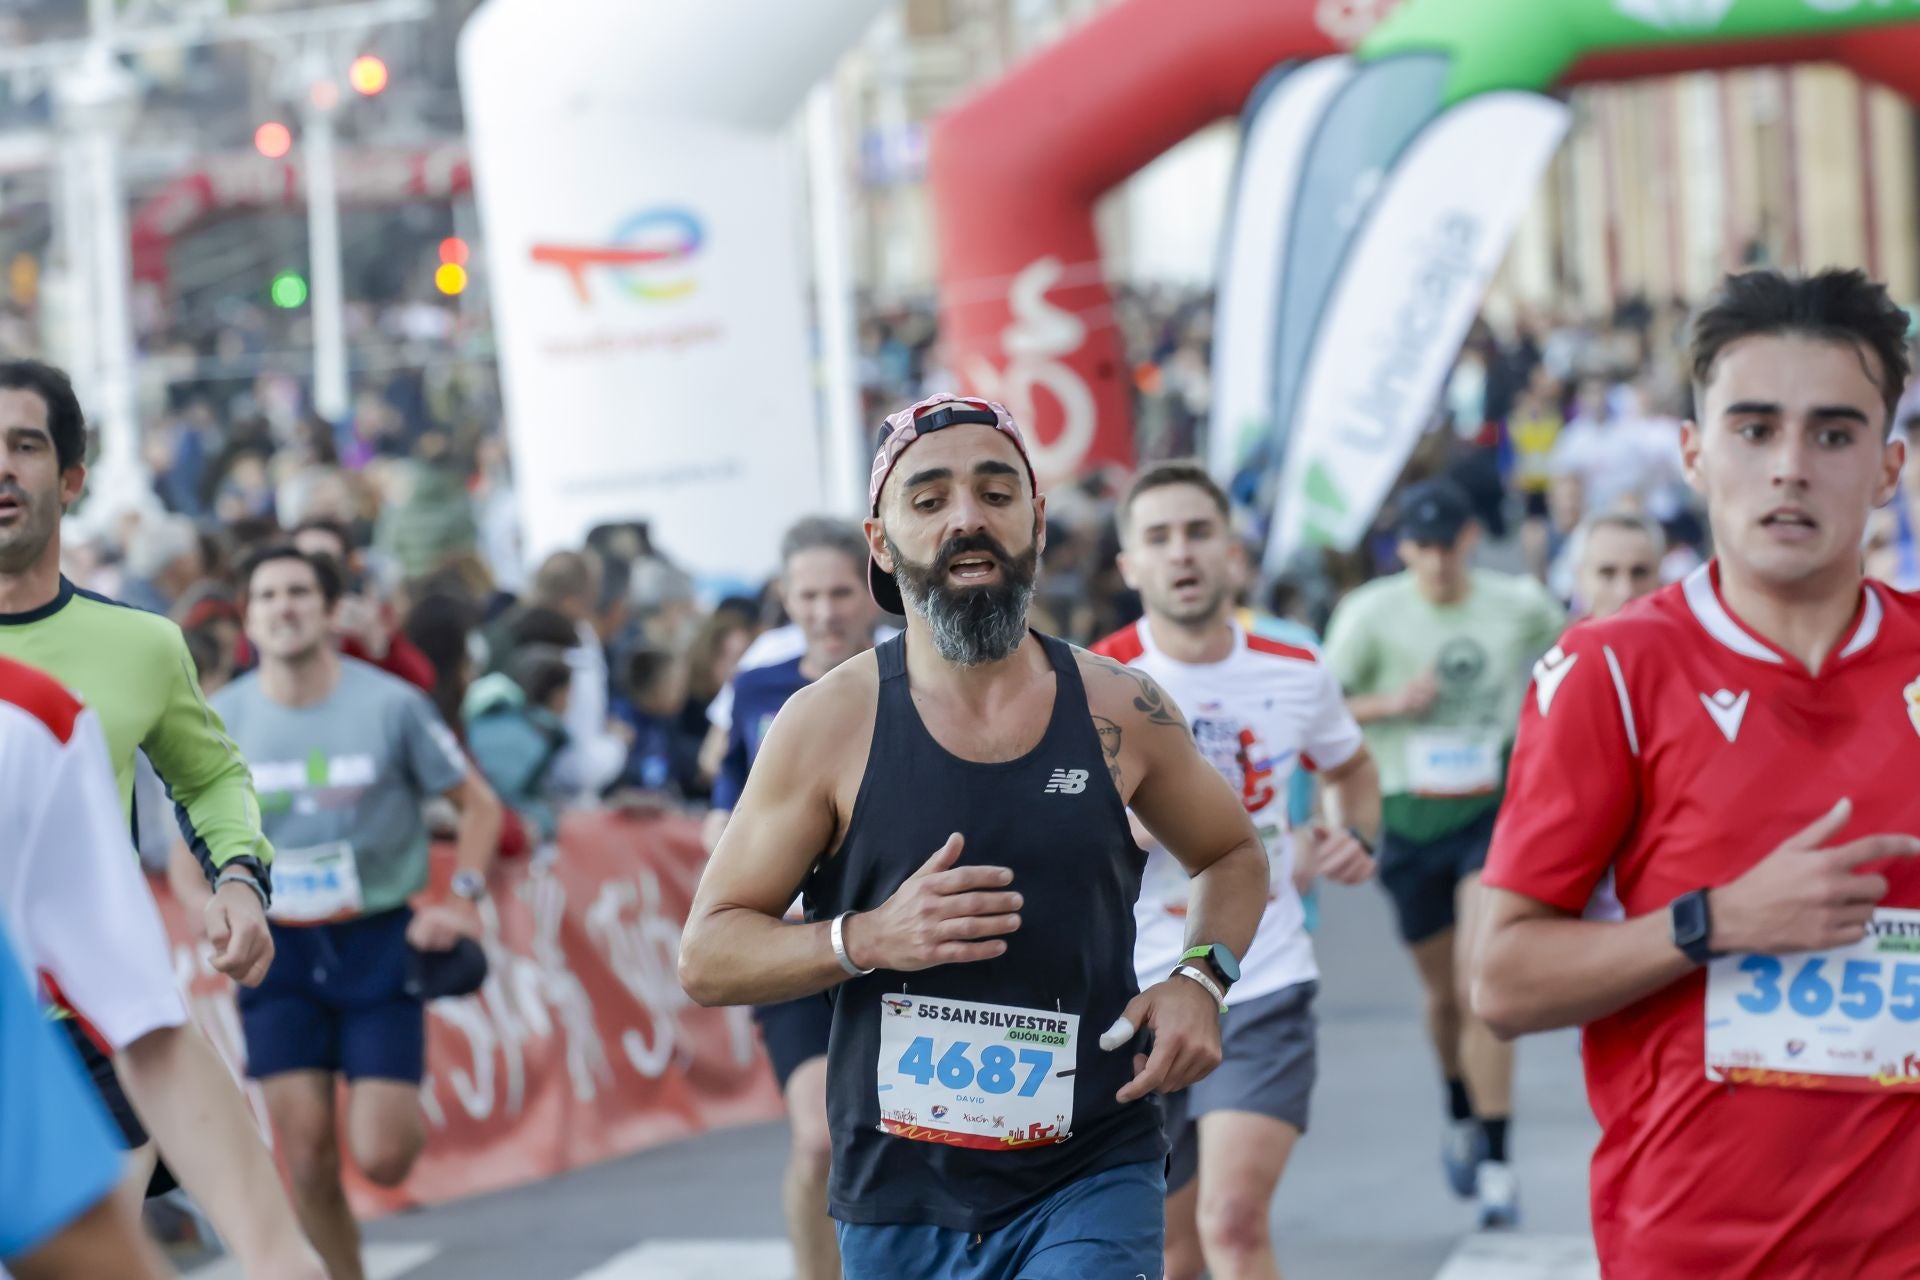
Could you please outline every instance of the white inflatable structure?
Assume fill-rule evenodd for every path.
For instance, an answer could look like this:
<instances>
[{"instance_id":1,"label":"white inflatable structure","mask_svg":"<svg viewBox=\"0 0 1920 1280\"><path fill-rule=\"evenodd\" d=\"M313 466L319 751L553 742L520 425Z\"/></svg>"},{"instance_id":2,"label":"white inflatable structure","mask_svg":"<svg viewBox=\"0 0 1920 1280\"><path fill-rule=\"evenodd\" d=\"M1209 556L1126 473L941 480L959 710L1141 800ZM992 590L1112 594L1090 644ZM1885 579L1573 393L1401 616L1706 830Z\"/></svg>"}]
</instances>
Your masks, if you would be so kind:
<instances>
[{"instance_id":1,"label":"white inflatable structure","mask_svg":"<svg viewBox=\"0 0 1920 1280\"><path fill-rule=\"evenodd\" d=\"M698 574L740 578L772 569L782 528L822 505L822 465L805 293L804 228L794 121L806 96L882 7L883 0L488 0L461 33L460 68L525 549L530 561L579 542L598 523L645 519L661 549Z\"/></svg>"}]
</instances>

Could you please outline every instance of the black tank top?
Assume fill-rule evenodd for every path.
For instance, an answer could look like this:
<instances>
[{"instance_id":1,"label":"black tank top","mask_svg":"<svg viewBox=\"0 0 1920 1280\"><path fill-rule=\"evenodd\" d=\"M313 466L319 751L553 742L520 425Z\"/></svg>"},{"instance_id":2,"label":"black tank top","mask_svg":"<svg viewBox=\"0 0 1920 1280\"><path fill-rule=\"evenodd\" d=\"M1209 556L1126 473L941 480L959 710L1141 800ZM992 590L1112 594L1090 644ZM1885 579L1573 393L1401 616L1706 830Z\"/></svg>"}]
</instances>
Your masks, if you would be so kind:
<instances>
[{"instance_id":1,"label":"black tank top","mask_svg":"<svg viewBox=\"0 0 1920 1280\"><path fill-rule=\"evenodd\" d=\"M879 697L868 761L842 848L815 868L804 889L809 919L878 907L957 830L966 840L960 863L1008 866L1023 898L1022 923L999 958L908 973L881 971L834 988L827 1105L833 1144L830 1207L835 1218L852 1223L921 1223L970 1232L990 1232L1072 1180L1118 1165L1164 1157L1158 1100L1119 1104L1114 1095L1131 1078L1134 1044L1103 1052L1097 1042L1136 994L1133 913L1146 857L1131 839L1125 809L1108 772L1071 647L1035 632L1056 673L1053 712L1042 740L1022 758L1002 763L965 762L940 746L925 727L909 693L903 635L878 646ZM1071 1136L1055 1142L1046 1117L1011 1142L1005 1137L1006 1118L1031 1119L1037 1107L1061 1107L1071 1084ZM1079 1017L1073 1061L1057 1052L1067 1022L1060 1015ZM936 1107L911 1084L932 1088L965 1085ZM883 1045L887 1078L900 1083L880 1092Z\"/></svg>"}]
</instances>

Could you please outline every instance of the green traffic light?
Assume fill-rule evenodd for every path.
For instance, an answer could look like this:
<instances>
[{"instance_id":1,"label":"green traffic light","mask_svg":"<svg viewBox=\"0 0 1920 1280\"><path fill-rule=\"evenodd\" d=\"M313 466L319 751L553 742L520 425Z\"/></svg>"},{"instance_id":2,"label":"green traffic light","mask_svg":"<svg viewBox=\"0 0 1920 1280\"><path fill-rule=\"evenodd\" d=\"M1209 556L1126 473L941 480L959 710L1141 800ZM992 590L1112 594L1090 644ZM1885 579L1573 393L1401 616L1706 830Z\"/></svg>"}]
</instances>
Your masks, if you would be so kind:
<instances>
[{"instance_id":1,"label":"green traffic light","mask_svg":"<svg viewBox=\"0 0 1920 1280\"><path fill-rule=\"evenodd\" d=\"M275 306L284 309L295 309L303 305L309 296L307 282L297 273L289 271L276 275L271 284L270 295Z\"/></svg>"}]
</instances>

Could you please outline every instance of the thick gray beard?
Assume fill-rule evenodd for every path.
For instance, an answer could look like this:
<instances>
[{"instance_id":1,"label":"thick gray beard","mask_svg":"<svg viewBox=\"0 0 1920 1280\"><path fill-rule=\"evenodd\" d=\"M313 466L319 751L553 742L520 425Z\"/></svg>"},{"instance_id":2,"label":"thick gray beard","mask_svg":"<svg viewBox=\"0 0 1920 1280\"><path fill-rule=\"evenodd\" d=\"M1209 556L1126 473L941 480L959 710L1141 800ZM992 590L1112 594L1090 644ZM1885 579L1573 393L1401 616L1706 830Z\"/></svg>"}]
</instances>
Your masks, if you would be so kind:
<instances>
[{"instance_id":1,"label":"thick gray beard","mask_svg":"<svg viewBox=\"0 0 1920 1280\"><path fill-rule=\"evenodd\" d=\"M1027 616L1036 588L1032 581L1015 588L1005 607L997 608L983 618L968 615L958 600L936 590L925 594L917 591L904 574L895 576L907 607L927 623L935 649L945 661L961 667L973 667L1000 661L1011 655L1027 634Z\"/></svg>"}]
</instances>

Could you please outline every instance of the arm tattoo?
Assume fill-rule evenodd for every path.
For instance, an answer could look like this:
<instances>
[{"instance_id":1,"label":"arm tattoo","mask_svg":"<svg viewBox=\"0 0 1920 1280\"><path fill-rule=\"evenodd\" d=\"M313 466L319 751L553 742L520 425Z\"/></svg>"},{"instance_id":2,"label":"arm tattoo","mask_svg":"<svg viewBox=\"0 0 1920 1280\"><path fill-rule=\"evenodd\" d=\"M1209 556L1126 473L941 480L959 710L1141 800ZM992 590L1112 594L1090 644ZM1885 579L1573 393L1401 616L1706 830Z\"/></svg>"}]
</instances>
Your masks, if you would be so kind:
<instances>
[{"instance_id":1,"label":"arm tattoo","mask_svg":"<svg viewBox=\"0 0 1920 1280\"><path fill-rule=\"evenodd\" d=\"M1169 726L1185 729L1186 724L1175 706L1166 700L1164 693L1153 679L1145 673L1101 655L1088 654L1092 660L1111 673L1131 681L1138 689L1132 703L1135 709L1144 714L1149 724Z\"/></svg>"},{"instance_id":2,"label":"arm tattoo","mask_svg":"<svg viewBox=\"0 0 1920 1280\"><path fill-rule=\"evenodd\" d=\"M1186 729L1184 722L1176 709L1166 701L1163 692L1152 678L1128 669L1125 673L1135 678L1140 688L1140 694L1134 698L1134 707L1146 715L1149 723Z\"/></svg>"},{"instance_id":3,"label":"arm tattoo","mask_svg":"<svg viewBox=\"0 0 1920 1280\"><path fill-rule=\"evenodd\" d=\"M1122 786L1122 773L1119 760L1122 738L1122 728L1110 719L1095 715L1092 719L1115 789L1125 795Z\"/></svg>"}]
</instances>

